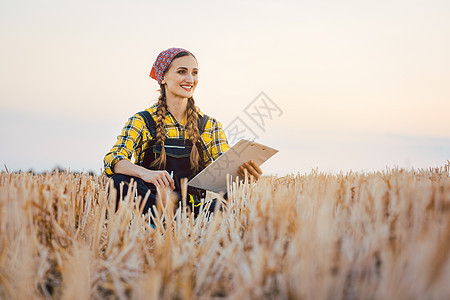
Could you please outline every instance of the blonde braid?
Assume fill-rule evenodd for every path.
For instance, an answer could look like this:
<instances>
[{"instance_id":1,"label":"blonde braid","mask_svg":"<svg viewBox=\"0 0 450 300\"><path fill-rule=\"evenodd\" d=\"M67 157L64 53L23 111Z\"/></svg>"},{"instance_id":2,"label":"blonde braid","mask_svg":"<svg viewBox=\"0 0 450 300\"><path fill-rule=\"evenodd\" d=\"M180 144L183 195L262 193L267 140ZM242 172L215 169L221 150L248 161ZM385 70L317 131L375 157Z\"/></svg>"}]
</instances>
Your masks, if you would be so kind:
<instances>
[{"instance_id":1,"label":"blonde braid","mask_svg":"<svg viewBox=\"0 0 450 300\"><path fill-rule=\"evenodd\" d=\"M157 109L157 116L156 137L157 141L161 146L161 151L160 155L157 159L152 162L151 166L156 166L160 169L164 169L166 164L166 154L164 144L166 137L165 132L166 134L165 125L165 118L167 110L167 106L165 94L165 89L164 85L161 85L161 94L158 100Z\"/></svg>"},{"instance_id":2,"label":"blonde braid","mask_svg":"<svg viewBox=\"0 0 450 300\"><path fill-rule=\"evenodd\" d=\"M197 122L198 116L194 101L194 100L191 96L188 100L186 112L187 120L187 127L189 135L189 138L193 144L190 156L190 160L191 168L196 172L199 166L198 160L199 162L199 155L198 150L196 144L198 140L199 142L200 136L198 129Z\"/></svg>"}]
</instances>

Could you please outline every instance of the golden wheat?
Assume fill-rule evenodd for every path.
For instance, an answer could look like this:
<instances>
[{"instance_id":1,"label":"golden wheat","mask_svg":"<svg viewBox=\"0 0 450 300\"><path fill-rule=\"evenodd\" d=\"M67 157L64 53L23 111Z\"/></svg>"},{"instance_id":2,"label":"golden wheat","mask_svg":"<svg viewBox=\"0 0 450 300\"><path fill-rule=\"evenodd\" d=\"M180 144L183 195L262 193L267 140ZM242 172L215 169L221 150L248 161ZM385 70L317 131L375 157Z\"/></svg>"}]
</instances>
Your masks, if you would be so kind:
<instances>
[{"instance_id":1,"label":"golden wheat","mask_svg":"<svg viewBox=\"0 0 450 300\"><path fill-rule=\"evenodd\" d=\"M313 171L309 174L280 177L265 177L255 183L233 181L229 185L229 199L212 215L203 210L196 219L181 205L175 210L169 196L162 192L158 213L154 215L142 214L133 190L123 199L115 213L115 190L107 197L107 178L65 172L42 175L32 175L28 173L0 173L0 299L83 299L94 298L129 299L219 298L242 299L450 299L450 163L443 167L425 170L392 169L381 172L332 175ZM149 225L152 217L156 228Z\"/></svg>"}]
</instances>

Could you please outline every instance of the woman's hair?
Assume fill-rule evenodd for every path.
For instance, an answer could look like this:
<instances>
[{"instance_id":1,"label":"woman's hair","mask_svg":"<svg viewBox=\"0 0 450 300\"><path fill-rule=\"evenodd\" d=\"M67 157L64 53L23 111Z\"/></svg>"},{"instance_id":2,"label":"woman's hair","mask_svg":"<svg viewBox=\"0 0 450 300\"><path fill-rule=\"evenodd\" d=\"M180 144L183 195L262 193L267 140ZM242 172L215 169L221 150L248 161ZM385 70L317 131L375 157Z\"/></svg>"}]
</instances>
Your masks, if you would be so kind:
<instances>
[{"instance_id":1,"label":"woman's hair","mask_svg":"<svg viewBox=\"0 0 450 300\"><path fill-rule=\"evenodd\" d=\"M165 133L166 133L165 126L165 119L167 111L167 106L165 88L164 84L160 84L161 90L157 105L157 118L156 137L157 141L161 146L161 151L160 155L150 166L156 166L160 169L164 168L166 164L166 154L164 144L166 138ZM188 100L186 110L186 125L188 132L190 141L192 142L192 148L190 158L191 169L197 172L199 165L198 163L199 159L199 153L196 144L200 137L197 124L198 115L193 97L189 97ZM172 61L177 58L185 56L192 55L196 59L192 53L184 51L177 54ZM163 74L170 68L170 64Z\"/></svg>"}]
</instances>

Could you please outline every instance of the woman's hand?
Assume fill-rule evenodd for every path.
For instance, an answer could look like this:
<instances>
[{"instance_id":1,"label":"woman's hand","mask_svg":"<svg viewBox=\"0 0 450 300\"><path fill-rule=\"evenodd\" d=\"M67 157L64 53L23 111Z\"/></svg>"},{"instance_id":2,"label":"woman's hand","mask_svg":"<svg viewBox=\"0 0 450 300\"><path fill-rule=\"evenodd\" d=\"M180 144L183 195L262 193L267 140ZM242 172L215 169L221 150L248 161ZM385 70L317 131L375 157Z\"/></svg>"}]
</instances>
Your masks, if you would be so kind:
<instances>
[{"instance_id":1,"label":"woman's hand","mask_svg":"<svg viewBox=\"0 0 450 300\"><path fill-rule=\"evenodd\" d=\"M128 159L123 159L119 161L114 165L114 172L127 175L141 178L143 181L151 183L158 187L164 188L165 187L175 189L174 181L167 171L163 170L150 170L132 163Z\"/></svg>"},{"instance_id":2,"label":"woman's hand","mask_svg":"<svg viewBox=\"0 0 450 300\"><path fill-rule=\"evenodd\" d=\"M238 170L238 174L242 176L243 179L245 176L245 169L247 170L247 174L249 178L250 179L252 175L255 181L258 180L263 173L261 169L258 164L257 164L252 160L248 161L250 162L246 162L241 165Z\"/></svg>"},{"instance_id":3,"label":"woman's hand","mask_svg":"<svg viewBox=\"0 0 450 300\"><path fill-rule=\"evenodd\" d=\"M174 181L167 171L163 170L159 171L160 170L152 170L144 169L140 175L139 177L144 181L147 182L154 184L157 187L163 188L167 187L168 188L175 189Z\"/></svg>"}]
</instances>

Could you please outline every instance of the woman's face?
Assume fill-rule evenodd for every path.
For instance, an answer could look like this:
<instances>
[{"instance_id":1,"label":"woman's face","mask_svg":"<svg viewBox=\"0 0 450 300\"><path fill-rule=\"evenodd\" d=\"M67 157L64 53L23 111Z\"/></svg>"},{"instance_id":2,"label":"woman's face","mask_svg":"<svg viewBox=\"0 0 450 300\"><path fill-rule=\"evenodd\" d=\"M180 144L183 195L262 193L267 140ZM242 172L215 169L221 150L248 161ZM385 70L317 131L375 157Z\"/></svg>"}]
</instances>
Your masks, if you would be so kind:
<instances>
[{"instance_id":1,"label":"woman's face","mask_svg":"<svg viewBox=\"0 0 450 300\"><path fill-rule=\"evenodd\" d=\"M163 82L165 82L165 90L167 95L184 98L188 98L193 96L196 86L198 82L198 65L196 59L190 55L180 57L173 60L169 68L166 72L163 77Z\"/></svg>"}]
</instances>

